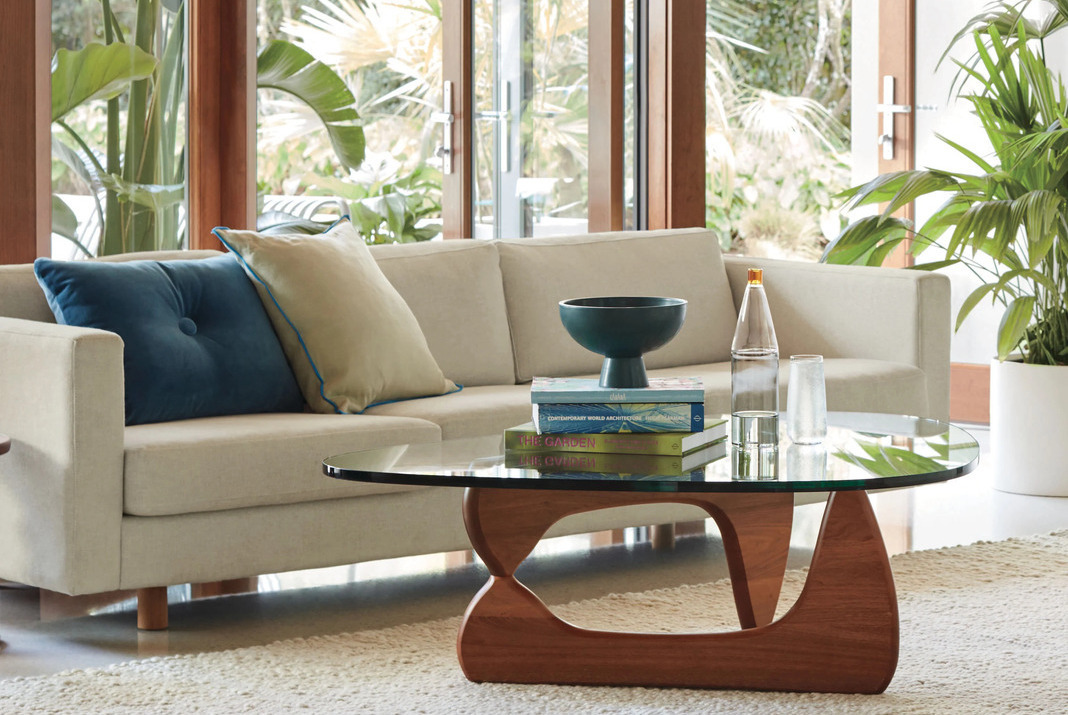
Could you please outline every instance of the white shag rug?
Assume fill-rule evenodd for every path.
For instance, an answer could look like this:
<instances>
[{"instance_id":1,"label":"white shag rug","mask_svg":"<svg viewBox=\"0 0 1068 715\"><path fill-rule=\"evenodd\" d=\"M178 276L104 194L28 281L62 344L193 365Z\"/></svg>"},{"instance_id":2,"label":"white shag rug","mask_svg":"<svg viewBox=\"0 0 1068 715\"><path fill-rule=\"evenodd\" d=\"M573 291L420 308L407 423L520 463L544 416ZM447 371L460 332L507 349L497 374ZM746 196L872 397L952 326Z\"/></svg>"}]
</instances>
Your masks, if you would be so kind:
<instances>
[{"instance_id":1,"label":"white shag rug","mask_svg":"<svg viewBox=\"0 0 1068 715\"><path fill-rule=\"evenodd\" d=\"M900 657L896 677L882 695L809 694L642 688L478 684L467 681L460 672L455 652L458 618L348 634L282 641L268 645L200 655L163 657L42 677L0 681L0 713L407 713L845 713L1068 713L1068 530L1047 535L905 554L893 558L901 621ZM729 581L613 596L553 607L559 615L583 627L642 630L657 611L657 622L677 624L679 631L735 629L736 623ZM780 611L789 607L804 582L804 571L788 571Z\"/></svg>"}]
</instances>

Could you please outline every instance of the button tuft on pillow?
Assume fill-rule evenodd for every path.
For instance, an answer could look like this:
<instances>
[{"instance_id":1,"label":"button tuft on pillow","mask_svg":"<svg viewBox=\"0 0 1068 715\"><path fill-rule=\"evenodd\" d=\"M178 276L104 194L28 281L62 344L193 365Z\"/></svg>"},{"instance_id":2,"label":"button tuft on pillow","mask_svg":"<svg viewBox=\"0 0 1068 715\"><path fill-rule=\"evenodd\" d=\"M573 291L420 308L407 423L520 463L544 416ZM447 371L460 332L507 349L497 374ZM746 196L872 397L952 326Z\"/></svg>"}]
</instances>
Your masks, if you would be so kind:
<instances>
[{"instance_id":1,"label":"button tuft on pillow","mask_svg":"<svg viewBox=\"0 0 1068 715\"><path fill-rule=\"evenodd\" d=\"M197 325L193 320L187 317L183 317L178 322L178 328L183 333L190 336L196 335L197 331Z\"/></svg>"}]
</instances>

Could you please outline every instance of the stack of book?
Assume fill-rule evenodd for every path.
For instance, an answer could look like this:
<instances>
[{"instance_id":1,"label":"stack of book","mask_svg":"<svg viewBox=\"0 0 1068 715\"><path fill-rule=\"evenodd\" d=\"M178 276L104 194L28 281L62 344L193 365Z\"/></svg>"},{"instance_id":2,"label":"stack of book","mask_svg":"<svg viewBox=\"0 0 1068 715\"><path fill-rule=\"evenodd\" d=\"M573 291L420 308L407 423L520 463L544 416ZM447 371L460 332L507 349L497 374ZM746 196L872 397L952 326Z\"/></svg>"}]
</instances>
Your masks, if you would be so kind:
<instances>
[{"instance_id":1,"label":"stack of book","mask_svg":"<svg viewBox=\"0 0 1068 715\"><path fill-rule=\"evenodd\" d=\"M650 387L626 389L601 388L596 379L576 378L534 378L531 391L534 422L505 430L505 466L538 470L544 473L648 474L652 476L687 476L726 454L726 419L704 419L704 386L699 378L675 377L671 378L650 378Z\"/></svg>"}]
</instances>

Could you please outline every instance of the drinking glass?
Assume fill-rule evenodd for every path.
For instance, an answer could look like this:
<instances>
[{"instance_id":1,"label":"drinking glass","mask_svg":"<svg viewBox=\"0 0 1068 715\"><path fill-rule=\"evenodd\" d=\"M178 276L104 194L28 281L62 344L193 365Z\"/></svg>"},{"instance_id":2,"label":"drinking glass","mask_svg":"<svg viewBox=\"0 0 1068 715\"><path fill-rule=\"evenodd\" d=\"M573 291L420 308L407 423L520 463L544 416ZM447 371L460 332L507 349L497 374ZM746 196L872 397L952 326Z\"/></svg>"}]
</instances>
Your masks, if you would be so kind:
<instances>
[{"instance_id":1,"label":"drinking glass","mask_svg":"<svg viewBox=\"0 0 1068 715\"><path fill-rule=\"evenodd\" d=\"M787 433L792 442L799 444L817 444L822 442L827 433L826 412L826 398L823 361L822 355L792 355L790 359L790 365L787 396Z\"/></svg>"}]
</instances>

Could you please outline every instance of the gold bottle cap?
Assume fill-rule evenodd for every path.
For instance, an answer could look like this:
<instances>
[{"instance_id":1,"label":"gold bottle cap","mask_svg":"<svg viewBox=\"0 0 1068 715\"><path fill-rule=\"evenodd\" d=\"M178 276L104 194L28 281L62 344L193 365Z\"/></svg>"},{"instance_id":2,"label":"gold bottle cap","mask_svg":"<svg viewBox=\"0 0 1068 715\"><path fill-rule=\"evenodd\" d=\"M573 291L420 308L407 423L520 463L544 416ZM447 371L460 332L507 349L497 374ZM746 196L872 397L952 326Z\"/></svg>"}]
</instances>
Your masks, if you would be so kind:
<instances>
[{"instance_id":1,"label":"gold bottle cap","mask_svg":"<svg viewBox=\"0 0 1068 715\"><path fill-rule=\"evenodd\" d=\"M758 268L748 268L748 283L751 284L762 285L762 276L763 270Z\"/></svg>"}]
</instances>

